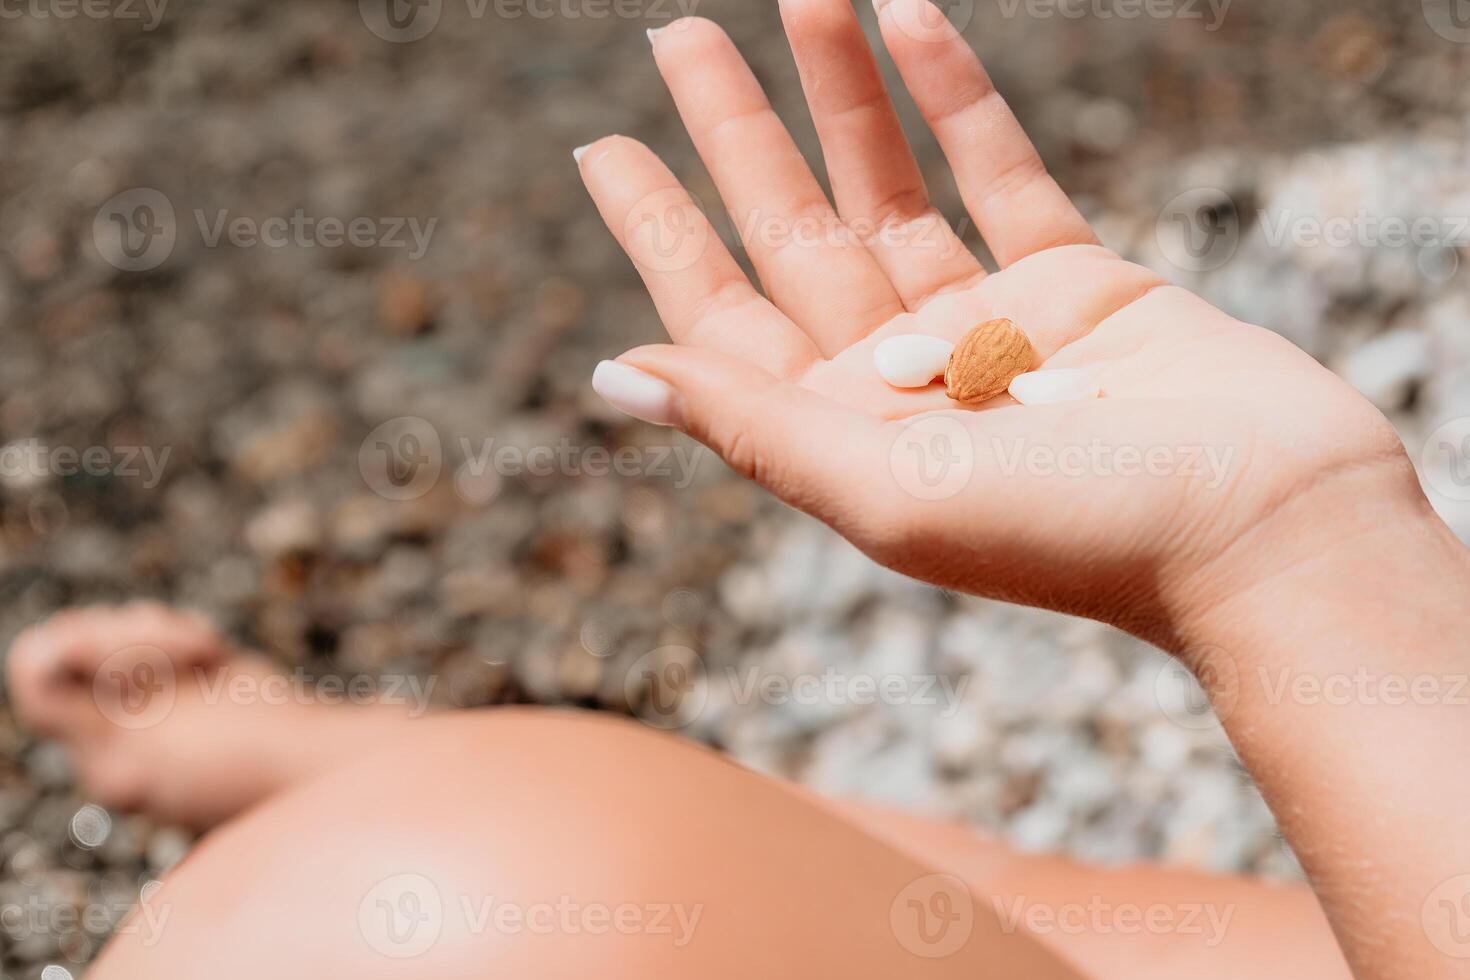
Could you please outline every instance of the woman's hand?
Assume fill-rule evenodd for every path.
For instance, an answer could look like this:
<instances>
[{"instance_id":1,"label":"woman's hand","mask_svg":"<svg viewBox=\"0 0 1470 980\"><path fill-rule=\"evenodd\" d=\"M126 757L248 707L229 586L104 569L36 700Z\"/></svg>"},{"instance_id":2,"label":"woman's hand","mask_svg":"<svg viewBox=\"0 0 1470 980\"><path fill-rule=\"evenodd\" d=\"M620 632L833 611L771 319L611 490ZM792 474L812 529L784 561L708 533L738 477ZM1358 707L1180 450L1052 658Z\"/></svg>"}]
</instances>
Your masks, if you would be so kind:
<instances>
[{"instance_id":1,"label":"woman's hand","mask_svg":"<svg viewBox=\"0 0 1470 980\"><path fill-rule=\"evenodd\" d=\"M677 426L712 447L740 472L831 525L885 565L947 587L1094 616L1179 649L1189 620L1311 554L1322 542L1299 520L1304 509L1325 535L1353 534L1353 500L1337 484L1380 502L1371 520L1428 514L1402 445L1379 412L1280 336L1239 322L1104 248L1054 181L966 43L928 0L879 0L882 37L948 157L964 202L1002 270L988 275L932 206L849 0L782 0L782 11L830 170L835 211L728 37L707 19L682 19L653 37L654 52L692 137L724 198L766 291L758 294L674 177L648 149L628 138L610 137L578 152L581 171L607 223L636 262L676 345L640 348L599 369L595 386L615 405L648 420ZM925 333L956 340L981 320L1004 315L1028 333L1046 369L1083 367L1097 373L1103 399L1027 408L1004 396L972 411L958 407L938 384L917 391L892 389L875 373L873 349L894 334Z\"/></svg>"},{"instance_id":2,"label":"woman's hand","mask_svg":"<svg viewBox=\"0 0 1470 980\"><path fill-rule=\"evenodd\" d=\"M581 170L604 216L641 271L676 345L641 348L599 368L594 384L614 405L650 421L679 426L787 501L827 522L883 563L937 584L1092 616L1122 626L1176 651L1204 682L1216 711L1316 886L1357 975L1382 980L1463 977L1461 908L1470 908L1470 851L1461 826L1469 798L1462 775L1470 716L1446 697L1470 671L1458 634L1470 572L1464 549L1432 515L1401 444L1379 412L1278 335L1240 323L1104 249L1053 180L969 49L928 0L878 0L884 41L951 162L964 202L1002 269L988 276L931 207L849 0L783 0L781 6L831 172L835 212L728 38L709 21L686 19L655 36L655 55L765 286L766 298L754 290L670 172L639 143L614 137L578 152ZM873 369L873 347L892 334L922 332L957 340L976 322L1005 314L1028 332L1046 368L1081 367L1097 372L1103 399L1026 407L1002 397L973 412L949 402L938 384L920 392L889 389ZM1364 695L1337 704L1309 695L1360 678L1422 693L1413 706Z\"/></svg>"}]
</instances>

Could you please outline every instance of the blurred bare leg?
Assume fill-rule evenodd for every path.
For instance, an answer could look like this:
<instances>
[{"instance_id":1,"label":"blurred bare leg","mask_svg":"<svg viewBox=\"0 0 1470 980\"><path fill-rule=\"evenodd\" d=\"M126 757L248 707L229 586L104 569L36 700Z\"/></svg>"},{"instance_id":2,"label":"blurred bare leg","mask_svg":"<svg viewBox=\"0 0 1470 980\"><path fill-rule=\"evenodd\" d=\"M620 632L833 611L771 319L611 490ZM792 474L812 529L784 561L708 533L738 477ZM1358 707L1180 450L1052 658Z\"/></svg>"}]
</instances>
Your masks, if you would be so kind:
<instances>
[{"instance_id":1,"label":"blurred bare leg","mask_svg":"<svg viewBox=\"0 0 1470 980\"><path fill-rule=\"evenodd\" d=\"M262 658L230 654L196 624L158 606L66 614L16 645L8 674L17 706L32 724L69 745L88 791L108 805L145 810L155 817L206 829L271 796L351 770L356 793L391 794L408 808L398 826L410 824L415 807L432 826L445 785L408 793L399 785L428 769L462 793L469 787L497 791L493 765L444 748L443 727L464 735L469 743L495 737L494 754L522 753L543 793L580 778L593 762L576 758L553 773L533 761L550 751L538 743L550 732L573 745L605 733L627 748L596 775L637 785L650 765L678 758L689 784L702 782L706 768L725 776L742 771L717 757L623 723L521 711L464 714L441 721L415 723L403 706L339 707L218 694L222 691L256 692L273 671ZM1314 896L1308 890L1154 867L1095 869L1060 859L1015 853L965 827L850 802L832 801L744 773L739 781L757 801L772 794L858 830L865 846L891 849L939 875L917 899L969 906L1003 935L1029 935L1084 973L1101 977L1233 977L1264 968L1306 978L1349 976ZM100 670L132 675L140 665L152 667L153 695L169 707L143 726L121 724L107 687L96 687ZM712 854L726 837L757 834L789 836L790 830L757 825L699 816ZM557 823L570 836L598 836L597 814L578 810ZM301 827L352 826L352 816L333 817L335 804L301 812ZM283 832L279 841L259 841L294 861L297 835ZM688 788L643 805L678 812ZM658 842L632 835L615 845L640 854ZM941 895L945 881L962 881L965 892ZM134 924L147 927L152 913L145 908ZM472 794L460 809L487 805ZM222 845L210 841L200 853L218 854ZM230 839L241 831L226 826L219 834ZM384 752L391 761L362 762Z\"/></svg>"},{"instance_id":2,"label":"blurred bare leg","mask_svg":"<svg viewBox=\"0 0 1470 980\"><path fill-rule=\"evenodd\" d=\"M1351 980L1351 974L1315 895L1307 887L1148 865L1107 868L1083 865L1062 857L1018 853L975 832L971 827L844 801L834 805L841 815L880 839L968 882L978 901L991 908L1003 922L1014 923L1085 973L1105 978L1227 980L1253 976L1290 977L1300 980Z\"/></svg>"},{"instance_id":3,"label":"blurred bare leg","mask_svg":"<svg viewBox=\"0 0 1470 980\"><path fill-rule=\"evenodd\" d=\"M6 656L7 687L18 715L33 731L66 744L81 784L91 798L111 808L143 812L160 821L204 831L299 780L317 776L378 743L393 739L416 708L379 704L334 705L300 695L290 681L263 657L234 652L211 627L192 617L150 602L116 608L96 607L65 611L19 637Z\"/></svg>"},{"instance_id":4,"label":"blurred bare leg","mask_svg":"<svg viewBox=\"0 0 1470 980\"><path fill-rule=\"evenodd\" d=\"M337 975L359 978L608 977L731 980L827 977L1069 980L1082 976L1028 936L1005 930L986 906L971 900L957 882L809 802L788 787L731 764L709 751L607 717L509 709L424 720L404 739L357 763L286 791L211 834L115 940L89 975L95 980L143 980L208 972L218 980Z\"/></svg>"}]
</instances>

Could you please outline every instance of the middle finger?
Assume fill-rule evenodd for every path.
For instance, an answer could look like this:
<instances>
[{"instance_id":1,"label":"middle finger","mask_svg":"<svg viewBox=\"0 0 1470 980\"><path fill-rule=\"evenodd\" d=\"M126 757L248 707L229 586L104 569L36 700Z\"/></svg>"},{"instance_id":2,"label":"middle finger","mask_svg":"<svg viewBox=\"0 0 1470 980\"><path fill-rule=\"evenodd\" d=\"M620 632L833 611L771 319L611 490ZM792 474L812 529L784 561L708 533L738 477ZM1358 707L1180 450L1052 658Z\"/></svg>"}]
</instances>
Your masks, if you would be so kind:
<instances>
[{"instance_id":1,"label":"middle finger","mask_svg":"<svg viewBox=\"0 0 1470 980\"><path fill-rule=\"evenodd\" d=\"M724 31L708 20L691 16L655 34L654 54L692 139L716 183L769 297L810 336L825 356L832 357L876 327L904 311L902 300L870 252L840 220L783 124L775 114L753 74Z\"/></svg>"}]
</instances>

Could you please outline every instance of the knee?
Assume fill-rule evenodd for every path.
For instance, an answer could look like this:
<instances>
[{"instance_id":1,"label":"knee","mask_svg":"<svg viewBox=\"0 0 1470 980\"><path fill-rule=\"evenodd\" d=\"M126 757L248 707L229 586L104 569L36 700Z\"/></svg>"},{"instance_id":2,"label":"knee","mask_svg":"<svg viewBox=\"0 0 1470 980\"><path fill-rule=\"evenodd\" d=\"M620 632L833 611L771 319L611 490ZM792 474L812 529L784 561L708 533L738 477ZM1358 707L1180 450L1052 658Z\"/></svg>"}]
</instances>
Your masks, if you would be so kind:
<instances>
[{"instance_id":1,"label":"knee","mask_svg":"<svg viewBox=\"0 0 1470 980\"><path fill-rule=\"evenodd\" d=\"M102 978L156 976L178 964L213 962L229 950L227 978L318 969L368 977L546 976L575 974L648 976L683 968L697 939L706 901L691 871L721 831L706 804L718 805L719 793L697 804L704 816L692 818L675 803L740 773L711 753L627 722L561 713L504 711L432 720L388 752L289 792L213 833L173 875L137 921L150 927L124 934L100 964Z\"/></svg>"}]
</instances>

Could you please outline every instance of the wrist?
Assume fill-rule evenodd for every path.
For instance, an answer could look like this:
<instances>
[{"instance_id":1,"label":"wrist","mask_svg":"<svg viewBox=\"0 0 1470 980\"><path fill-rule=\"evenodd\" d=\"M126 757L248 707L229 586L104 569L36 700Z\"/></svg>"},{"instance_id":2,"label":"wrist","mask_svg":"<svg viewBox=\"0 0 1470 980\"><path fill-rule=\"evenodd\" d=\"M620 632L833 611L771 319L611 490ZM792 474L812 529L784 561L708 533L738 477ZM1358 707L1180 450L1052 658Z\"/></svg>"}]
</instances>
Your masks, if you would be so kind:
<instances>
[{"instance_id":1,"label":"wrist","mask_svg":"<svg viewBox=\"0 0 1470 980\"><path fill-rule=\"evenodd\" d=\"M1354 624L1384 625L1400 619L1418 620L1431 613L1450 614L1470 596L1470 554L1430 507L1406 458L1400 466L1391 464L1344 473L1286 501L1197 572L1174 594L1174 651L1186 665L1197 670L1203 657L1224 651L1241 667L1269 667L1315 659L1353 636ZM1390 638L1375 628L1380 643Z\"/></svg>"}]
</instances>

